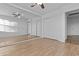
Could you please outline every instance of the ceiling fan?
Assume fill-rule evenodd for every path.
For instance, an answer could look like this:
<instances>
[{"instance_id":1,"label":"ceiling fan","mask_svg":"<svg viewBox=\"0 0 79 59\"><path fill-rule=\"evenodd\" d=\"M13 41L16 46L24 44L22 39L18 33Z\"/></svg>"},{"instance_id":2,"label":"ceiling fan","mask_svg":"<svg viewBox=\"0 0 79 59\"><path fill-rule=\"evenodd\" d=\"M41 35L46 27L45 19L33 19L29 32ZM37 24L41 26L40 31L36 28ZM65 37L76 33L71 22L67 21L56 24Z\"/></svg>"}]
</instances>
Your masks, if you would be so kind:
<instances>
[{"instance_id":1,"label":"ceiling fan","mask_svg":"<svg viewBox=\"0 0 79 59\"><path fill-rule=\"evenodd\" d=\"M37 5L39 5L43 10L45 7L43 3L39 4L37 3L35 3L30 6L33 7Z\"/></svg>"},{"instance_id":2,"label":"ceiling fan","mask_svg":"<svg viewBox=\"0 0 79 59\"><path fill-rule=\"evenodd\" d=\"M22 14L18 12L14 12L13 11L12 16L19 18L21 18Z\"/></svg>"}]
</instances>

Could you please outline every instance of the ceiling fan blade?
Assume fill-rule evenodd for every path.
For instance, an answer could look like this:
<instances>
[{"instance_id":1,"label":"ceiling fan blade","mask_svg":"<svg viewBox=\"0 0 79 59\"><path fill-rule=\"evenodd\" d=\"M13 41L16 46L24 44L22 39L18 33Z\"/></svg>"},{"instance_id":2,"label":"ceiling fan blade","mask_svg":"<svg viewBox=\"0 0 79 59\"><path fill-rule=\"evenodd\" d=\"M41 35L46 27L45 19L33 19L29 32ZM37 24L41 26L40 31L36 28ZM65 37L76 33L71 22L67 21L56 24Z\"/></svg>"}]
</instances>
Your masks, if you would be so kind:
<instances>
[{"instance_id":1,"label":"ceiling fan blade","mask_svg":"<svg viewBox=\"0 0 79 59\"><path fill-rule=\"evenodd\" d=\"M40 5L43 10L45 8L43 3Z\"/></svg>"},{"instance_id":2,"label":"ceiling fan blade","mask_svg":"<svg viewBox=\"0 0 79 59\"><path fill-rule=\"evenodd\" d=\"M35 4L31 5L31 7L35 7L33 6L37 5L37 3L33 3Z\"/></svg>"},{"instance_id":3,"label":"ceiling fan blade","mask_svg":"<svg viewBox=\"0 0 79 59\"><path fill-rule=\"evenodd\" d=\"M36 5L31 5L31 7L34 7Z\"/></svg>"},{"instance_id":4,"label":"ceiling fan blade","mask_svg":"<svg viewBox=\"0 0 79 59\"><path fill-rule=\"evenodd\" d=\"M41 4L34 3L34 4L30 6L33 7L36 5L39 5L43 10L45 7L43 3Z\"/></svg>"},{"instance_id":5,"label":"ceiling fan blade","mask_svg":"<svg viewBox=\"0 0 79 59\"><path fill-rule=\"evenodd\" d=\"M21 14L17 12L13 12L12 15L12 16L20 18L21 16Z\"/></svg>"}]
</instances>

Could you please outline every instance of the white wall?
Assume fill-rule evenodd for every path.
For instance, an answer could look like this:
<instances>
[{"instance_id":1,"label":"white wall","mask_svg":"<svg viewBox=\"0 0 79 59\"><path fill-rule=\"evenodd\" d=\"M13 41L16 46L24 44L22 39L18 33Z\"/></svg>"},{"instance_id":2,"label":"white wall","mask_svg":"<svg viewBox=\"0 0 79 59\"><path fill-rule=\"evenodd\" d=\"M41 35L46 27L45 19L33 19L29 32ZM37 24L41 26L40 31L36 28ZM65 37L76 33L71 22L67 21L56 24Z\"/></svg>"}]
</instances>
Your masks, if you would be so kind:
<instances>
[{"instance_id":1,"label":"white wall","mask_svg":"<svg viewBox=\"0 0 79 59\"><path fill-rule=\"evenodd\" d=\"M11 36L22 35L27 34L27 25L26 27L27 23L26 20L22 18L23 19L19 19L8 16L0 15L0 37L7 37Z\"/></svg>"},{"instance_id":2,"label":"white wall","mask_svg":"<svg viewBox=\"0 0 79 59\"><path fill-rule=\"evenodd\" d=\"M2 19L2 20L0 20L0 39L1 37L10 37L10 36L16 36L16 35L18 36L18 35L24 35L31 32L27 32L27 21L26 21L27 19L32 19L32 18L35 18L35 17L38 18L39 16L38 15L35 15L27 11L25 11L9 5L9 4L5 4L5 3L0 4L0 19ZM23 17L21 19L18 19L16 17L14 17L12 15L13 12L18 12L23 14ZM14 26L11 26L11 23L17 23ZM5 23L3 21L5 20L6 23L8 23L8 25L5 25ZM4 24L1 23L1 21L3 22ZM24 17L26 17L24 18ZM9 21L7 22L7 21ZM28 29L28 30L30 30ZM26 19L25 19L26 18ZM10 24L9 24L10 23Z\"/></svg>"},{"instance_id":3,"label":"white wall","mask_svg":"<svg viewBox=\"0 0 79 59\"><path fill-rule=\"evenodd\" d=\"M65 19L64 21L65 17L65 15L66 14L62 13L62 11L58 12L57 12L53 15L53 13L47 16L52 16L52 17L45 18L43 24L44 22L44 24L43 28L44 26L43 30L43 34L46 38L47 37L58 40L63 42L64 40L62 39L65 39L65 33L64 35L65 31ZM45 15L44 17L46 17Z\"/></svg>"},{"instance_id":4,"label":"white wall","mask_svg":"<svg viewBox=\"0 0 79 59\"><path fill-rule=\"evenodd\" d=\"M65 40L67 37L66 31L67 31L66 25L68 25L66 23L65 12L71 11L72 10L79 9L79 4L69 4L67 5L68 4L64 5L61 7L59 7L61 8L54 11L52 9L52 12L47 14L43 15L43 24L42 22L43 26L42 28L41 22L41 18L40 16L40 21L39 22L33 22L31 27L31 25L30 24L30 29L32 26L32 30L31 30L28 32L34 35L36 35L36 23L38 24L37 27L38 25L37 32L38 37L39 36L43 35L44 37L48 37L53 39L54 38L57 40L64 42L65 42ZM25 27L26 23L24 19L19 20L12 18L8 17L2 17L5 18L6 19L7 18L7 20L10 20L17 23L17 25L13 27L9 27L11 28L16 31L14 32L7 32L9 33L1 31L0 32L0 37L8 36L21 35L28 33L27 32L27 27L26 25ZM1 19L2 16L0 16ZM35 21L35 19L32 20Z\"/></svg>"},{"instance_id":5,"label":"white wall","mask_svg":"<svg viewBox=\"0 0 79 59\"><path fill-rule=\"evenodd\" d=\"M53 12L52 14L45 15L41 17L39 18L41 19L37 19L36 22L33 22L32 23L32 33L30 34L35 35L36 35L36 23L37 23L37 36L46 37L58 40L64 42L65 40L65 15L66 14L62 13L61 9L60 11L57 11L53 16ZM63 41L63 39L64 39L64 40Z\"/></svg>"},{"instance_id":6,"label":"white wall","mask_svg":"<svg viewBox=\"0 0 79 59\"><path fill-rule=\"evenodd\" d=\"M30 24L29 25L29 32L31 35L42 36L42 26L41 17L34 19L32 19Z\"/></svg>"},{"instance_id":7,"label":"white wall","mask_svg":"<svg viewBox=\"0 0 79 59\"><path fill-rule=\"evenodd\" d=\"M45 21L44 26L43 30L44 28L43 32L44 31L43 35L48 37L51 38L57 38L55 39L63 42L65 42L65 39L67 39L67 19L65 15L65 13L73 10L79 9L79 4L70 4L66 5L68 4L62 6L62 8L61 6L59 10L53 11L51 13L44 15L44 19Z\"/></svg>"},{"instance_id":8,"label":"white wall","mask_svg":"<svg viewBox=\"0 0 79 59\"><path fill-rule=\"evenodd\" d=\"M67 24L68 30L67 28L68 31L68 33L67 31L68 35L79 35L79 15L75 15L75 16L68 17L67 20Z\"/></svg>"}]
</instances>

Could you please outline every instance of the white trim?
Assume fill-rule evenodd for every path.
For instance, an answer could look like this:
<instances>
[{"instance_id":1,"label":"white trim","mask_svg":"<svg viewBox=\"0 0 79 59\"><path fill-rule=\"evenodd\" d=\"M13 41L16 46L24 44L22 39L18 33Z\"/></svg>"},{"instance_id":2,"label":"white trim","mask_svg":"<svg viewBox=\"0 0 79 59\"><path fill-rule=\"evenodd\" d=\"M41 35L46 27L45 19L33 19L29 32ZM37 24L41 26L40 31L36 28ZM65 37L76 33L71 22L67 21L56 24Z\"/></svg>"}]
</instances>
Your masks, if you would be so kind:
<instances>
[{"instance_id":1,"label":"white trim","mask_svg":"<svg viewBox=\"0 0 79 59\"><path fill-rule=\"evenodd\" d=\"M37 16L41 16L42 15L38 15L40 14L27 9L25 9L14 4L8 3L9 5L14 7L25 11L33 14Z\"/></svg>"}]
</instances>

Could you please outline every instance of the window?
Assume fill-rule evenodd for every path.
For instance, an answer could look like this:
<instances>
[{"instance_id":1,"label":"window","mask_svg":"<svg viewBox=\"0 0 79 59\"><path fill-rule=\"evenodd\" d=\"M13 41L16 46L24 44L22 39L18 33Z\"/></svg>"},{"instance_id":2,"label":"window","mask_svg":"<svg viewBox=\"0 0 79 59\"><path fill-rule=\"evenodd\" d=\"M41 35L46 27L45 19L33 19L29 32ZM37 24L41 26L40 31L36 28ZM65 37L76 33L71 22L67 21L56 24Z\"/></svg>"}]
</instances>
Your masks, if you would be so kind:
<instances>
[{"instance_id":1,"label":"window","mask_svg":"<svg viewBox=\"0 0 79 59\"><path fill-rule=\"evenodd\" d=\"M6 20L0 19L0 31L5 32L16 32L15 28L14 30L13 27L17 26L17 23L16 22L12 22L8 20Z\"/></svg>"}]
</instances>

